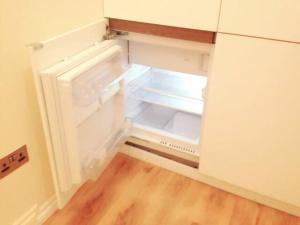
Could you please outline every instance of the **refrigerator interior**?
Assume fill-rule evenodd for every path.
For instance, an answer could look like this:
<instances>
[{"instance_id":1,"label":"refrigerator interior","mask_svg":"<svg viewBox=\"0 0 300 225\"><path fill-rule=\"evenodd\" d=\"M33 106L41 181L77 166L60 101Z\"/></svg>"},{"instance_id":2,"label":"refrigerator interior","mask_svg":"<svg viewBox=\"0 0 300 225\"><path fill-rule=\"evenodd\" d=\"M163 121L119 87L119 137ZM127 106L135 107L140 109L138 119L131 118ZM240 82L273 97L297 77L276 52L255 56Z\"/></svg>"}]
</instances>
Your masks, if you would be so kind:
<instances>
[{"instance_id":1,"label":"refrigerator interior","mask_svg":"<svg viewBox=\"0 0 300 225\"><path fill-rule=\"evenodd\" d=\"M166 136L189 143L196 145L199 144L200 129L204 103L202 95L202 91L206 87L207 81L207 77L198 75L187 74L144 66L143 65L133 64L125 77L125 107L126 117L132 122L133 126Z\"/></svg>"}]
</instances>

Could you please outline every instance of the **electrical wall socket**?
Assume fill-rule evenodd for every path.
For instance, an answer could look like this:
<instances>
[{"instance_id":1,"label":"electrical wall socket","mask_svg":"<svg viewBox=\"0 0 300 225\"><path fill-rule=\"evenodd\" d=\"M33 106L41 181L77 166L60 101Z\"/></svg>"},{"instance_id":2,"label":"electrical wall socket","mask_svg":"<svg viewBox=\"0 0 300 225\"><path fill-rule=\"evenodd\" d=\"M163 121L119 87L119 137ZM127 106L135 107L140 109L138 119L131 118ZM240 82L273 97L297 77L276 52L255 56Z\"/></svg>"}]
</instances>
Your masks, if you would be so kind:
<instances>
[{"instance_id":1,"label":"electrical wall socket","mask_svg":"<svg viewBox=\"0 0 300 225\"><path fill-rule=\"evenodd\" d=\"M29 161L29 159L26 144L18 149L1 159L0 160L0 179L6 176L24 164Z\"/></svg>"}]
</instances>

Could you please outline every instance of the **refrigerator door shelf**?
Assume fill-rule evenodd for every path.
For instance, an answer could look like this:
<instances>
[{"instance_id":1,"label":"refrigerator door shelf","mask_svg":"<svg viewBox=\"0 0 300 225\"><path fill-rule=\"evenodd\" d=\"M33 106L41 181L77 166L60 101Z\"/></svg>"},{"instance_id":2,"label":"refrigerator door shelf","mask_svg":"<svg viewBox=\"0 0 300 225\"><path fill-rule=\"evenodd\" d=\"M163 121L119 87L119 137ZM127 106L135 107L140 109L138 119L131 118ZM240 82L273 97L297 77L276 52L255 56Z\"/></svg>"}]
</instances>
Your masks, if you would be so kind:
<instances>
[{"instance_id":1,"label":"refrigerator door shelf","mask_svg":"<svg viewBox=\"0 0 300 225\"><path fill-rule=\"evenodd\" d=\"M50 73L50 71L58 71L53 69L56 65L41 73L42 80L46 95L45 94L48 109L54 113L49 115L50 120L58 122L57 129L51 131L59 134L60 142L53 142L58 144L55 148L63 152L64 163L61 167L66 170L61 176L60 189L67 191L75 184L79 184L83 182L88 178L95 175L99 169L113 143L119 139L117 134L123 134L124 125L124 109L123 80L126 67L122 67L122 50L120 46L115 45L108 48L91 58L70 69L63 73ZM52 105L47 99L52 99ZM65 70L61 67L60 72Z\"/></svg>"}]
</instances>

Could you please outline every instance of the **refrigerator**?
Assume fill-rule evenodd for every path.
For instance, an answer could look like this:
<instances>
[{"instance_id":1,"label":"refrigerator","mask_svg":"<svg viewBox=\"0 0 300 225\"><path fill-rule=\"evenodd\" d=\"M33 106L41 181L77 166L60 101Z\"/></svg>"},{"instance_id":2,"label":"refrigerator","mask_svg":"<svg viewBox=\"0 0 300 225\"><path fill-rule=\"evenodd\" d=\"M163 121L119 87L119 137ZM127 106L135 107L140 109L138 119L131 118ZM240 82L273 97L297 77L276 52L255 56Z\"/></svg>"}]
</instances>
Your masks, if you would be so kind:
<instances>
[{"instance_id":1,"label":"refrigerator","mask_svg":"<svg viewBox=\"0 0 300 225\"><path fill-rule=\"evenodd\" d=\"M98 177L116 153L126 145L164 157L197 169L200 161L201 149L201 126L205 112L205 92L208 81L209 67L214 45L132 33L124 36L106 39L107 29L107 20L102 20L46 41L32 44L31 48L32 64L48 147L52 171L55 183L59 206L63 206L86 180Z\"/></svg>"}]
</instances>

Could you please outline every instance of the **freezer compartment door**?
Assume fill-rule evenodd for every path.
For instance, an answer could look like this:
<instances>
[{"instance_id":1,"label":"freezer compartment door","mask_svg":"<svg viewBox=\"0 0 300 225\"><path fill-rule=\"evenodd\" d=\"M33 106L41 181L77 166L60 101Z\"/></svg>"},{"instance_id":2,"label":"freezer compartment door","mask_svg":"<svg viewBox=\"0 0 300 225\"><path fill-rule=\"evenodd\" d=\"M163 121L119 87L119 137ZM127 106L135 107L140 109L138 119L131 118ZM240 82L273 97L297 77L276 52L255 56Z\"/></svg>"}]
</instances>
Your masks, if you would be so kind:
<instances>
[{"instance_id":1,"label":"freezer compartment door","mask_svg":"<svg viewBox=\"0 0 300 225\"><path fill-rule=\"evenodd\" d=\"M89 178L97 176L101 167L110 151L118 140L124 135L124 125L125 127L124 114L123 79L126 68L122 62L123 56L121 47L117 45L113 45L86 61L70 69L61 73L52 68L45 70L42 74L42 80L44 88L50 123L57 123L51 129L57 168L59 176L59 183L61 191L67 191L75 184L80 184Z\"/></svg>"}]
</instances>

